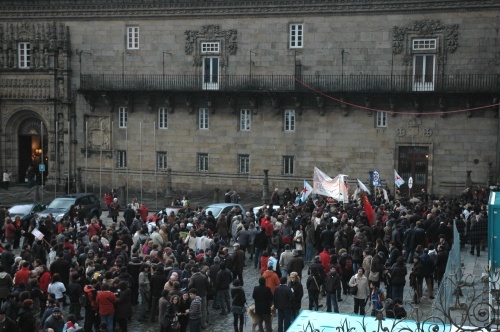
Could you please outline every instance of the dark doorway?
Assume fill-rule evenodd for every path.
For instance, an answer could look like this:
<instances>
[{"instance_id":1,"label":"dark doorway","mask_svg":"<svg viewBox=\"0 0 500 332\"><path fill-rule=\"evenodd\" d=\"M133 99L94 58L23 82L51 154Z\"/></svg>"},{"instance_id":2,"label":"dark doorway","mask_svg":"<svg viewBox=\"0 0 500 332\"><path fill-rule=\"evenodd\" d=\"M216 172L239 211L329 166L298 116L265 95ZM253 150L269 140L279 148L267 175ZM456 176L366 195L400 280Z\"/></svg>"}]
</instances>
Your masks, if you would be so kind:
<instances>
[{"instance_id":1,"label":"dark doorway","mask_svg":"<svg viewBox=\"0 0 500 332\"><path fill-rule=\"evenodd\" d=\"M408 192L408 181L409 177L413 177L413 186L411 190L412 193L416 193L421 191L421 189L425 189L427 192L428 159L429 147L424 146L399 146L398 166L399 164L398 173L405 181L405 184L400 187L402 191Z\"/></svg>"},{"instance_id":2,"label":"dark doorway","mask_svg":"<svg viewBox=\"0 0 500 332\"><path fill-rule=\"evenodd\" d=\"M23 122L20 126L18 134L18 177L17 181L20 183L25 183L26 175L29 166L32 165L35 172L37 184L41 184L41 178L39 170L39 165L43 163L45 166L44 178L46 178L48 169L47 146L48 138L46 135L47 132L45 126L42 132L41 126L41 121L34 118L29 118ZM44 137L40 136L43 132Z\"/></svg>"}]
</instances>

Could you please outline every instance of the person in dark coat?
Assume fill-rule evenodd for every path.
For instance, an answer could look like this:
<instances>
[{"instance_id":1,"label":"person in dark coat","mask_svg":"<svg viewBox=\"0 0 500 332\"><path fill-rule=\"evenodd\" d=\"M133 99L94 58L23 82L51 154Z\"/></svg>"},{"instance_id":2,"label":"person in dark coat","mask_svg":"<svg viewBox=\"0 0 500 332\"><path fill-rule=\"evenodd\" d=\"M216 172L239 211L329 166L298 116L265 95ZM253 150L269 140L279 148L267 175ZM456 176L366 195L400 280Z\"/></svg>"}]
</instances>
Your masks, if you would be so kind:
<instances>
[{"instance_id":1,"label":"person in dark coat","mask_svg":"<svg viewBox=\"0 0 500 332\"><path fill-rule=\"evenodd\" d=\"M150 318L151 322L155 322L155 318L158 313L158 302L162 292L165 284L168 280L166 274L165 276L164 270L162 266L157 266L155 271L152 275L150 281L150 289L151 313Z\"/></svg>"},{"instance_id":2,"label":"person in dark coat","mask_svg":"<svg viewBox=\"0 0 500 332\"><path fill-rule=\"evenodd\" d=\"M272 323L271 308L273 300L273 295L269 287L265 286L265 278L260 277L258 286L254 287L252 297L255 303L255 314L260 317L259 324L259 331L272 332ZM265 323L265 331L263 326Z\"/></svg>"},{"instance_id":3,"label":"person in dark coat","mask_svg":"<svg viewBox=\"0 0 500 332\"><path fill-rule=\"evenodd\" d=\"M6 243L5 246L1 256L1 259L2 265L9 274L15 262L15 257L11 250L11 243Z\"/></svg>"},{"instance_id":4,"label":"person in dark coat","mask_svg":"<svg viewBox=\"0 0 500 332\"><path fill-rule=\"evenodd\" d=\"M37 321L33 307L34 302L30 298L23 301L21 309L19 310L18 319L18 326L20 331L37 331Z\"/></svg>"},{"instance_id":5,"label":"person in dark coat","mask_svg":"<svg viewBox=\"0 0 500 332\"><path fill-rule=\"evenodd\" d=\"M16 321L7 316L5 311L0 309L0 331L18 332L18 327Z\"/></svg>"},{"instance_id":6,"label":"person in dark coat","mask_svg":"<svg viewBox=\"0 0 500 332\"><path fill-rule=\"evenodd\" d=\"M119 327L121 332L127 332L128 330L127 324L128 320L132 315L131 291L126 281L120 281L119 286L119 291L117 297L117 301L115 304L115 312L114 316Z\"/></svg>"},{"instance_id":7,"label":"person in dark coat","mask_svg":"<svg viewBox=\"0 0 500 332\"><path fill-rule=\"evenodd\" d=\"M292 289L294 297L293 299L292 306L291 320L294 320L298 315L301 308L302 298L304 294L303 287L301 281L298 276L297 272L292 272L290 275L290 281L288 285Z\"/></svg>"},{"instance_id":8,"label":"person in dark coat","mask_svg":"<svg viewBox=\"0 0 500 332\"><path fill-rule=\"evenodd\" d=\"M302 272L305 266L304 259L300 256L298 251L297 250L293 250L294 257L290 259L290 260L287 265L287 272L289 273L296 272L298 275L300 280L302 280Z\"/></svg>"},{"instance_id":9,"label":"person in dark coat","mask_svg":"<svg viewBox=\"0 0 500 332\"><path fill-rule=\"evenodd\" d=\"M392 267L390 271L390 280L391 288L392 292L391 297L393 300L398 299L401 301L403 301L404 288L406 281L407 270L404 261L404 257L399 257L396 262Z\"/></svg>"},{"instance_id":10,"label":"person in dark coat","mask_svg":"<svg viewBox=\"0 0 500 332\"><path fill-rule=\"evenodd\" d=\"M206 328L207 322L206 318L207 316L207 291L209 287L209 283L208 279L205 274L200 272L198 266L193 266L191 270L192 273L188 287L188 289L196 288L197 292L196 294L201 300L201 305L202 317L201 324L202 328Z\"/></svg>"},{"instance_id":11,"label":"person in dark coat","mask_svg":"<svg viewBox=\"0 0 500 332\"><path fill-rule=\"evenodd\" d=\"M234 320L233 321L234 332L243 332L244 317L245 311L246 298L245 293L238 279L233 280L233 287L231 290L232 305L231 310L232 311Z\"/></svg>"},{"instance_id":12,"label":"person in dark coat","mask_svg":"<svg viewBox=\"0 0 500 332\"><path fill-rule=\"evenodd\" d=\"M292 304L294 295L291 289L287 284L287 277L281 277L280 281L280 285L275 289L274 296L274 304L275 308L278 312L278 332L282 332L286 331L289 327L291 323Z\"/></svg>"},{"instance_id":13,"label":"person in dark coat","mask_svg":"<svg viewBox=\"0 0 500 332\"><path fill-rule=\"evenodd\" d=\"M63 251L59 251L57 254L57 258L50 266L50 270L52 276L56 273L57 273L61 276L61 281L67 289L69 283L70 271L71 265L65 260Z\"/></svg>"},{"instance_id":14,"label":"person in dark coat","mask_svg":"<svg viewBox=\"0 0 500 332\"><path fill-rule=\"evenodd\" d=\"M415 256L413 257L414 265L412 271L410 275L410 286L413 288L414 292L414 296L412 304L418 304L422 295L423 275L423 265L420 260L420 256Z\"/></svg>"},{"instance_id":15,"label":"person in dark coat","mask_svg":"<svg viewBox=\"0 0 500 332\"><path fill-rule=\"evenodd\" d=\"M438 244L437 249L438 253L436 257L435 266L435 271L436 279L438 283L438 288L443 278L445 272L449 254L448 251L444 250L443 246Z\"/></svg>"},{"instance_id":16,"label":"person in dark coat","mask_svg":"<svg viewBox=\"0 0 500 332\"><path fill-rule=\"evenodd\" d=\"M83 289L80 283L80 278L78 274L72 274L72 280L69 284L67 288L67 294L69 298L70 302L70 306L69 313L74 314L77 319L81 319L81 309L80 298L83 293Z\"/></svg>"},{"instance_id":17,"label":"person in dark coat","mask_svg":"<svg viewBox=\"0 0 500 332\"><path fill-rule=\"evenodd\" d=\"M239 279L240 283L243 287L243 270L245 263L245 253L240 248L240 247L239 243L234 243L233 246L234 251L232 255L233 257L232 262L232 266L233 280L235 279Z\"/></svg>"},{"instance_id":18,"label":"person in dark coat","mask_svg":"<svg viewBox=\"0 0 500 332\"><path fill-rule=\"evenodd\" d=\"M324 287L326 294L327 312L332 312L332 303L333 305L333 312L339 313L339 310L337 298L337 291L341 286L341 276L337 271L335 266L331 266L330 269L325 278Z\"/></svg>"}]
</instances>

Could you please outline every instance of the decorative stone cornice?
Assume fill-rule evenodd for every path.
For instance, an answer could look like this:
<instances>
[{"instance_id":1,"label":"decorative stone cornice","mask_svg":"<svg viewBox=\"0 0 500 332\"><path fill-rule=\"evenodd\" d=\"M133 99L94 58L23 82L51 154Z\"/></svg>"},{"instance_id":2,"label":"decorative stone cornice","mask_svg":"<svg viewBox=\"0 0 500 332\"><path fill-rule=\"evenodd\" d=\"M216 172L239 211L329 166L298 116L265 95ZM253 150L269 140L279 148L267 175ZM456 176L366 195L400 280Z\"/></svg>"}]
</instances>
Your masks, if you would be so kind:
<instances>
[{"instance_id":1,"label":"decorative stone cornice","mask_svg":"<svg viewBox=\"0 0 500 332\"><path fill-rule=\"evenodd\" d=\"M43 18L48 19L77 19L121 17L148 18L168 17L217 16L272 16L316 14L321 15L354 15L367 14L417 12L440 12L480 10L492 10L500 7L500 3L495 0L442 0L432 1L396 0L281 0L261 1L243 0L237 1L171 0L130 0L126 1L108 0L80 0L76 3L69 0L40 0L36 1L20 0L5 0L0 3L0 18L19 19Z\"/></svg>"}]
</instances>

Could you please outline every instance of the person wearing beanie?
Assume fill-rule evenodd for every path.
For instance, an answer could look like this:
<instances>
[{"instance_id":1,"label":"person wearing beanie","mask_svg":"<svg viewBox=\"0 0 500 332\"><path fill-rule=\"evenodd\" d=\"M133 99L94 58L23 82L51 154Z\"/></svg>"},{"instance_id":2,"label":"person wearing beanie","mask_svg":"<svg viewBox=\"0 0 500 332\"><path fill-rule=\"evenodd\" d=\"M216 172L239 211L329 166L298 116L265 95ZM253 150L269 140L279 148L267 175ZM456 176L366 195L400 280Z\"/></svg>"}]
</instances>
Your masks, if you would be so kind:
<instances>
[{"instance_id":1,"label":"person wearing beanie","mask_svg":"<svg viewBox=\"0 0 500 332\"><path fill-rule=\"evenodd\" d=\"M15 321L9 317L7 316L5 311L0 309L0 331L16 331L17 329L17 325Z\"/></svg>"},{"instance_id":2,"label":"person wearing beanie","mask_svg":"<svg viewBox=\"0 0 500 332\"><path fill-rule=\"evenodd\" d=\"M18 323L18 327L20 331L37 331L37 320L35 316L35 313L33 309L33 305L34 303L32 299L27 299L23 301L21 309L19 311L18 320L17 318Z\"/></svg>"},{"instance_id":3,"label":"person wearing beanie","mask_svg":"<svg viewBox=\"0 0 500 332\"><path fill-rule=\"evenodd\" d=\"M52 314L48 317L43 326L43 330L47 330L50 328L54 330L54 332L62 332L65 323L63 317L62 319L62 314L60 309L59 307L55 307L52 312Z\"/></svg>"}]
</instances>

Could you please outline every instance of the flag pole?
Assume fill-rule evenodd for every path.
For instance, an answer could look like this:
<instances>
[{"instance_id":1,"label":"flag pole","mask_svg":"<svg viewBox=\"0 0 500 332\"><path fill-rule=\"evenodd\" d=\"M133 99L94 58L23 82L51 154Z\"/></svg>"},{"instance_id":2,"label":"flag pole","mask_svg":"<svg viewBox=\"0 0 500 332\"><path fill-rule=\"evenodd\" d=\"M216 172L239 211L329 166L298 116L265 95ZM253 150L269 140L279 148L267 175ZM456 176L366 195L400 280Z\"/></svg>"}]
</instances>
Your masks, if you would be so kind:
<instances>
[{"instance_id":1,"label":"flag pole","mask_svg":"<svg viewBox=\"0 0 500 332\"><path fill-rule=\"evenodd\" d=\"M88 121L85 121L85 193L87 193L88 174ZM100 197L99 198L100 200Z\"/></svg>"}]
</instances>

